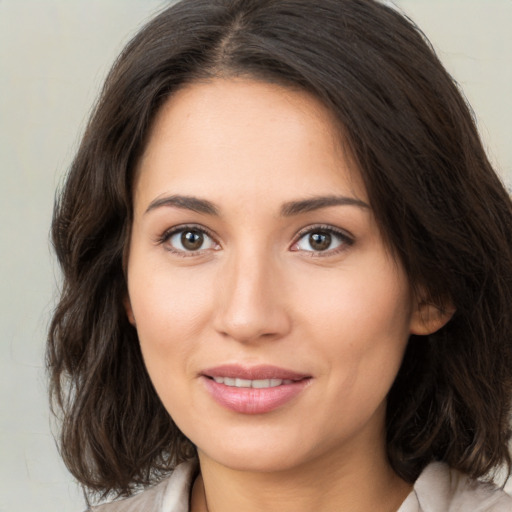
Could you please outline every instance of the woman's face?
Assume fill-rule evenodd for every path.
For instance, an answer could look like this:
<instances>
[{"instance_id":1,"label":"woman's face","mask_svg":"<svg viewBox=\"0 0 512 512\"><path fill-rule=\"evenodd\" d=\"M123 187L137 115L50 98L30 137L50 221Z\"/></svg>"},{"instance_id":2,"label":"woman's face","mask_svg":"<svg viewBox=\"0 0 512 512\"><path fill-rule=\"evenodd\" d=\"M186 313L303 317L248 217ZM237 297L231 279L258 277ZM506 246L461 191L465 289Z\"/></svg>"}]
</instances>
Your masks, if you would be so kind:
<instances>
[{"instance_id":1,"label":"woman's face","mask_svg":"<svg viewBox=\"0 0 512 512\"><path fill-rule=\"evenodd\" d=\"M308 94L252 80L218 80L190 85L173 95L158 115L137 172L134 197L134 217L127 269L129 297L126 304L129 318L137 329L145 362L154 386L169 414L202 455L228 467L266 471L293 467L336 454L346 458L365 450L384 449L385 397L398 371L409 336L421 323L403 268L391 256L382 239L358 171L354 168L339 142L339 133L328 111Z\"/></svg>"}]
</instances>

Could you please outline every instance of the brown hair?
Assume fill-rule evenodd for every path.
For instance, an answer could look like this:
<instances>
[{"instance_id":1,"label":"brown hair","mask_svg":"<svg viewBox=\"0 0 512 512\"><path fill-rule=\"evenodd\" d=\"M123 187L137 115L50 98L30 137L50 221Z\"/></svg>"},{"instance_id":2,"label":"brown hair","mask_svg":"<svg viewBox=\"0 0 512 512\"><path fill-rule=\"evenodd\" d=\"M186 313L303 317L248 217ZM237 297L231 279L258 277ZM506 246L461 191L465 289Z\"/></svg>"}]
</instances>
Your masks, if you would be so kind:
<instances>
[{"instance_id":1,"label":"brown hair","mask_svg":"<svg viewBox=\"0 0 512 512\"><path fill-rule=\"evenodd\" d=\"M159 13L128 45L111 70L55 208L51 237L64 275L62 293L50 327L47 356L53 401L62 414L61 454L72 473L92 492L130 494L136 486L149 484L194 453L194 448L174 424L157 397L143 363L136 332L128 322L123 307L126 288L122 258L131 224L133 171L156 113L173 91L187 83L217 76L246 76L304 89L322 101L340 121L346 142L364 180L370 201L385 239L403 265L413 287L440 308L450 303L457 309L450 323L429 337L411 336L405 358L388 398L387 441L389 460L399 476L412 483L429 461L440 460L477 478L504 463L511 467L507 446L512 396L512 209L508 194L488 162L467 104L419 30L398 12L371 0L185 0Z\"/></svg>"}]
</instances>

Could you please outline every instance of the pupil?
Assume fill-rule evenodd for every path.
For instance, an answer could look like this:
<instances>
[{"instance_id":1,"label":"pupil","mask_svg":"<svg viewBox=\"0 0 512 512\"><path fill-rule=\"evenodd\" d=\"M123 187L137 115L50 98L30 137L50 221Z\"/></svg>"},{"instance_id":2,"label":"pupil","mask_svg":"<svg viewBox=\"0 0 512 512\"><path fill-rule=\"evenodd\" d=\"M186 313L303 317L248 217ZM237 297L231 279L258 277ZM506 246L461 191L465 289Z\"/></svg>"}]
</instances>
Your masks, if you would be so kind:
<instances>
[{"instance_id":1,"label":"pupil","mask_svg":"<svg viewBox=\"0 0 512 512\"><path fill-rule=\"evenodd\" d=\"M181 242L184 248L190 250L198 250L202 246L204 237L202 233L193 231L187 231L182 234L181 238Z\"/></svg>"},{"instance_id":2,"label":"pupil","mask_svg":"<svg viewBox=\"0 0 512 512\"><path fill-rule=\"evenodd\" d=\"M331 244L331 235L327 233L315 233L310 235L310 244L313 249L318 251L322 251L328 249Z\"/></svg>"}]
</instances>

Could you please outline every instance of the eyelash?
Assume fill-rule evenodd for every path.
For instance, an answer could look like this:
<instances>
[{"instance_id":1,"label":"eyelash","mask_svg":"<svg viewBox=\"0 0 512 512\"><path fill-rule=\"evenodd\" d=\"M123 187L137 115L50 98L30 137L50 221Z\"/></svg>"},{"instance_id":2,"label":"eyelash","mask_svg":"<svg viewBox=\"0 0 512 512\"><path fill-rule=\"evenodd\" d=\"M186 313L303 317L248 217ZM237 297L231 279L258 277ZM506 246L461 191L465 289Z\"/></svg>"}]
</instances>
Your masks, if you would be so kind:
<instances>
[{"instance_id":1,"label":"eyelash","mask_svg":"<svg viewBox=\"0 0 512 512\"><path fill-rule=\"evenodd\" d=\"M354 244L354 240L352 236L341 230L328 225L314 225L302 229L295 237L291 247L295 247L305 236L317 233L327 234L335 237L340 240L340 245L333 249L329 249L322 251L317 251L313 250L309 251L301 251L313 257L325 257L337 254L345 250ZM180 225L167 230L155 241L159 245L165 245L175 235L179 233L183 233L188 231L192 232L201 233L205 235L218 245L214 235L207 229L202 226L196 225ZM194 251L188 251L176 249L169 244L164 248L172 253L182 257L189 257L198 255L210 249L201 249ZM301 249L290 249L295 252L299 252Z\"/></svg>"},{"instance_id":2,"label":"eyelash","mask_svg":"<svg viewBox=\"0 0 512 512\"><path fill-rule=\"evenodd\" d=\"M216 244L218 245L214 235L210 231L203 227L198 225L180 225L167 230L156 240L158 245L164 245L175 235L179 233L190 232L194 232L206 235L209 238ZM169 244L165 245L166 250L178 256L187 257L195 256L209 249L200 249L196 251L187 251L176 249Z\"/></svg>"},{"instance_id":3,"label":"eyelash","mask_svg":"<svg viewBox=\"0 0 512 512\"><path fill-rule=\"evenodd\" d=\"M302 229L297 235L292 245L292 247L296 246L305 236L317 233L327 234L337 238L340 240L340 245L333 249L329 249L322 251L317 251L313 250L309 251L302 251L313 257L326 257L338 254L346 250L354 244L354 238L346 232L329 225L313 225Z\"/></svg>"}]
</instances>

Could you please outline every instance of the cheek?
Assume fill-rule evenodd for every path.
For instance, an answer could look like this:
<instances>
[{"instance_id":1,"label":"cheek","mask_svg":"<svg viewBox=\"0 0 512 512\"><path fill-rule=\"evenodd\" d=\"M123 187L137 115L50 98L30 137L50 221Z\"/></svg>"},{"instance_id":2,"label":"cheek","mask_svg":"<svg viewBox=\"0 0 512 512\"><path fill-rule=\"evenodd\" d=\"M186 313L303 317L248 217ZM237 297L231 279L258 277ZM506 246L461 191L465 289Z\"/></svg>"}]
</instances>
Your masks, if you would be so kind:
<instances>
[{"instance_id":1,"label":"cheek","mask_svg":"<svg viewBox=\"0 0 512 512\"><path fill-rule=\"evenodd\" d=\"M163 342L170 336L179 333L186 336L192 333L200 327L205 311L209 309L211 300L209 296L211 292L203 276L198 273L183 271L179 272L173 271L171 265L151 265L151 261L142 267L134 261L129 274L129 297L140 338L156 339L161 337ZM151 268L150 272L145 269Z\"/></svg>"},{"instance_id":2,"label":"cheek","mask_svg":"<svg viewBox=\"0 0 512 512\"><path fill-rule=\"evenodd\" d=\"M381 282L379 287L375 286L375 275L368 275L368 282L373 281L373 286L363 286L363 280L352 281L348 278L329 288L329 300L321 298L322 293L311 296L308 317L315 320L309 338L317 340L315 351L322 361L327 361L324 375L326 388L325 401L324 429L331 432L343 432L347 435L362 430L376 414L384 414L386 397L400 367L409 336L409 312L408 293L391 281Z\"/></svg>"},{"instance_id":3,"label":"cheek","mask_svg":"<svg viewBox=\"0 0 512 512\"><path fill-rule=\"evenodd\" d=\"M133 314L145 365L158 393L165 405L172 397L171 390L179 389L185 378L192 377L193 359L198 348L211 302L204 276L197 275L191 280L192 273L185 271L171 271L171 266L146 257L143 262L133 250L131 257L128 276L128 288Z\"/></svg>"},{"instance_id":4,"label":"cheek","mask_svg":"<svg viewBox=\"0 0 512 512\"><path fill-rule=\"evenodd\" d=\"M411 320L412 300L406 278L402 271L386 258L359 259L353 264L321 274L317 272L310 276L305 272L298 274L300 281L296 295L296 304L304 318L313 319L316 327L329 333L331 340L337 332L351 338L372 333L382 338L407 337Z\"/></svg>"},{"instance_id":5,"label":"cheek","mask_svg":"<svg viewBox=\"0 0 512 512\"><path fill-rule=\"evenodd\" d=\"M334 277L330 274L321 279L317 279L314 287L308 285L307 276L303 278L303 287L300 295L304 304L301 309L300 321L307 331L307 338L316 340L315 350L322 353L323 358L329 362L330 381L344 392L371 393L386 386L390 386L399 368L409 336L411 316L411 296L405 275L391 263L385 260L359 261L360 269L346 268Z\"/></svg>"},{"instance_id":6,"label":"cheek","mask_svg":"<svg viewBox=\"0 0 512 512\"><path fill-rule=\"evenodd\" d=\"M131 277L129 289L140 346L146 368L156 391L166 409L175 421L190 413L189 409L192 406L188 392L189 383L194 379L194 358L199 346L199 334L204 323L200 312L206 308L206 298L195 287L187 286L178 279L170 279L166 273L154 272L144 274L140 280L135 272Z\"/></svg>"}]
</instances>

